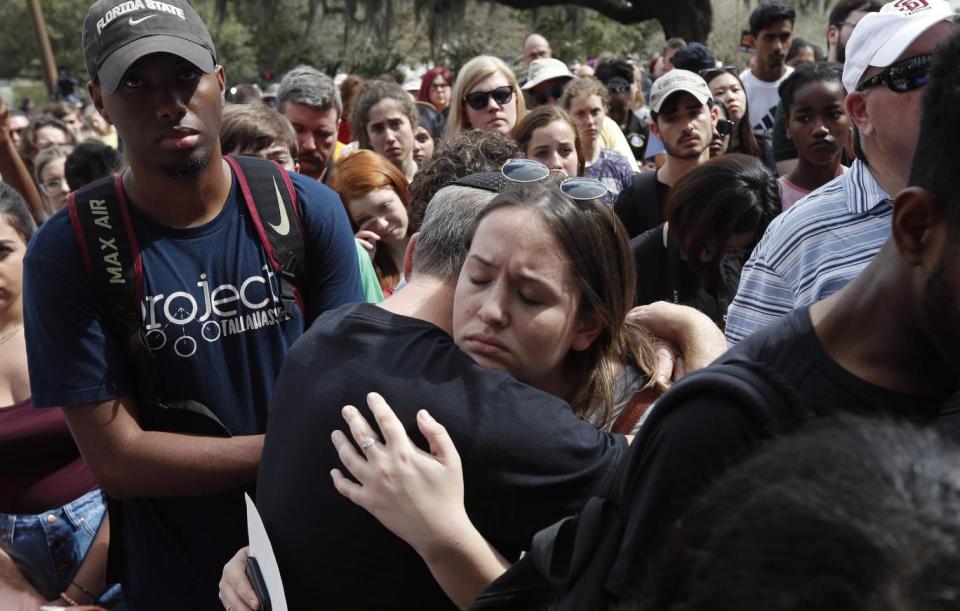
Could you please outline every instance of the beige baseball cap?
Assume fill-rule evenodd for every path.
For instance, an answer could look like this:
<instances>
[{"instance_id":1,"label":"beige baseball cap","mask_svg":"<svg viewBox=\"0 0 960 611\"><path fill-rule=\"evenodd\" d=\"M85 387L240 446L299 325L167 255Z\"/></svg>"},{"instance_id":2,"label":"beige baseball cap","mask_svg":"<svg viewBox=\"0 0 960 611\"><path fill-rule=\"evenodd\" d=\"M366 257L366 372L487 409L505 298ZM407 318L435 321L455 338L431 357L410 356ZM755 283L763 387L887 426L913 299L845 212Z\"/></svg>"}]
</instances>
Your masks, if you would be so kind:
<instances>
[{"instance_id":1,"label":"beige baseball cap","mask_svg":"<svg viewBox=\"0 0 960 611\"><path fill-rule=\"evenodd\" d=\"M663 104L671 95L681 92L689 93L702 103L706 103L712 96L710 89L704 79L698 75L690 71L679 69L674 69L657 79L653 84L649 98L649 105L652 111L659 113Z\"/></svg>"}]
</instances>

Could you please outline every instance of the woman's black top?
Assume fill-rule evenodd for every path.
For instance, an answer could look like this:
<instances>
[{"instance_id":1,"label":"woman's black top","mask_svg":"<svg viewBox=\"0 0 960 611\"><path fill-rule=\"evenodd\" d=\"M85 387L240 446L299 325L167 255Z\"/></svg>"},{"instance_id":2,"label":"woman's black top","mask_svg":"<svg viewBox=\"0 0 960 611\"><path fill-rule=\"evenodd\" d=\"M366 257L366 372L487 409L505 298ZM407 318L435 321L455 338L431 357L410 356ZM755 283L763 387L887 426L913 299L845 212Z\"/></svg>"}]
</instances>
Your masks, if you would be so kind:
<instances>
[{"instance_id":1,"label":"woman's black top","mask_svg":"<svg viewBox=\"0 0 960 611\"><path fill-rule=\"evenodd\" d=\"M658 301L666 301L695 308L712 319L722 330L725 326L725 318L730 299L721 296L715 291L706 287L694 269L681 256L679 245L669 232L664 244L664 224L661 224L631 239L630 244L635 260L637 280L637 305L645 305Z\"/></svg>"}]
</instances>

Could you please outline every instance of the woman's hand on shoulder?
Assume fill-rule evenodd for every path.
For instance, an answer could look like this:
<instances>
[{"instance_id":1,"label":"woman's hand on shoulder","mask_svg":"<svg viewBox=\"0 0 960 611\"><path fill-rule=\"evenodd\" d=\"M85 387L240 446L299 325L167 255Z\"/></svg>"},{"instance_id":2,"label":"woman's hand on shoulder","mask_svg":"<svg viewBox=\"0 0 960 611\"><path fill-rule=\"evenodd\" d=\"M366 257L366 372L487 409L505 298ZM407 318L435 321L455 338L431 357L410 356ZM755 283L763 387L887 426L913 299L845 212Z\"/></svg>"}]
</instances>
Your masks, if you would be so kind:
<instances>
[{"instance_id":1,"label":"woman's hand on shoulder","mask_svg":"<svg viewBox=\"0 0 960 611\"><path fill-rule=\"evenodd\" d=\"M350 480L338 468L330 471L335 487L345 497L368 511L389 530L408 543L424 558L428 558L435 552L441 553L457 543L465 531L472 528L464 507L464 486L460 457L446 429L424 410L417 412L417 426L429 444L429 452L422 451L410 440L402 424L388 404L379 394L371 393L366 398L383 438L378 435L359 411L353 406L344 407L342 413L349 427L350 437L363 449L361 455L343 432L333 431L332 441L344 466L357 482Z\"/></svg>"}]
</instances>

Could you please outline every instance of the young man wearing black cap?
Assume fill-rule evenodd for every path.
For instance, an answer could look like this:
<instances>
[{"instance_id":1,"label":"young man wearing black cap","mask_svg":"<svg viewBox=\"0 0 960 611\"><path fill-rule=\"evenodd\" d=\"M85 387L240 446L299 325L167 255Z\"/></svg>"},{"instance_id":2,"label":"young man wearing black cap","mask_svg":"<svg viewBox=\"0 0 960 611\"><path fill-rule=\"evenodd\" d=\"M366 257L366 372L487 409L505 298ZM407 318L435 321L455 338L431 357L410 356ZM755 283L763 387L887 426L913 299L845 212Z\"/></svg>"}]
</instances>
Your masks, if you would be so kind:
<instances>
[{"instance_id":1,"label":"young man wearing black cap","mask_svg":"<svg viewBox=\"0 0 960 611\"><path fill-rule=\"evenodd\" d=\"M665 145L668 160L657 171L636 175L630 186L620 192L614 209L631 238L663 223L665 206L669 189L677 180L709 159L709 147L719 116L710 91L703 78L689 71L674 69L654 82L649 100L652 116L651 130Z\"/></svg>"},{"instance_id":2,"label":"young man wearing black cap","mask_svg":"<svg viewBox=\"0 0 960 611\"><path fill-rule=\"evenodd\" d=\"M225 76L203 21L185 0L158 2L102 0L92 5L83 25L83 43L93 103L123 138L129 168L115 182L120 214L98 217L97 224L118 226L116 234L140 246L135 263L139 320L129 322L146 348L130 350L149 361L138 365L127 352L112 315L117 304L103 303L83 262L116 259L111 240L79 240L71 224L85 205L91 210L103 203L79 193L70 209L50 219L32 241L25 263L25 324L34 406L63 406L70 428L89 467L108 494L122 500L111 508L112 538L122 541L121 576L130 609L219 609L216 586L222 564L245 539L243 489L252 490L262 447L269 399L276 374L290 345L323 310L362 299L351 228L337 196L315 181L290 175L299 218L287 214L277 185L278 224L254 218L241 191L247 190L221 155L219 139ZM302 230L304 272L295 279L303 302L286 312L278 306L284 287L258 234L267 225L282 236ZM145 396L143 379L150 378L166 405L191 401L219 422L225 436L186 434L181 426L155 427L144 418L157 413Z\"/></svg>"}]
</instances>

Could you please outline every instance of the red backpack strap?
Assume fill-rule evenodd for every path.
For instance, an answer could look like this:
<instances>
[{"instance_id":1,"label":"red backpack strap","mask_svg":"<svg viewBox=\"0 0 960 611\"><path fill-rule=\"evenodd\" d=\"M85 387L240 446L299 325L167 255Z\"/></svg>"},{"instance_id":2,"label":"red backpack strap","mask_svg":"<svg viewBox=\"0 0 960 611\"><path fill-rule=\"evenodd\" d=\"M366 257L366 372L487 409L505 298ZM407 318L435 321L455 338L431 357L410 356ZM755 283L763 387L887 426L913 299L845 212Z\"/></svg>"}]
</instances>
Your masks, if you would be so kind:
<instances>
[{"instance_id":1,"label":"red backpack strap","mask_svg":"<svg viewBox=\"0 0 960 611\"><path fill-rule=\"evenodd\" d=\"M636 392L621 412L614 422L611 428L611 432L619 434L628 435L632 434L637 424L655 400L659 397L660 393L656 388L646 388Z\"/></svg>"},{"instance_id":2,"label":"red backpack strap","mask_svg":"<svg viewBox=\"0 0 960 611\"><path fill-rule=\"evenodd\" d=\"M234 171L247 208L267 257L280 280L282 305L287 319L293 316L293 307L298 306L306 314L305 304L298 286L304 275L305 267L305 250L301 215L294 187L287 173L275 162L259 158L233 155L224 157Z\"/></svg>"}]
</instances>

